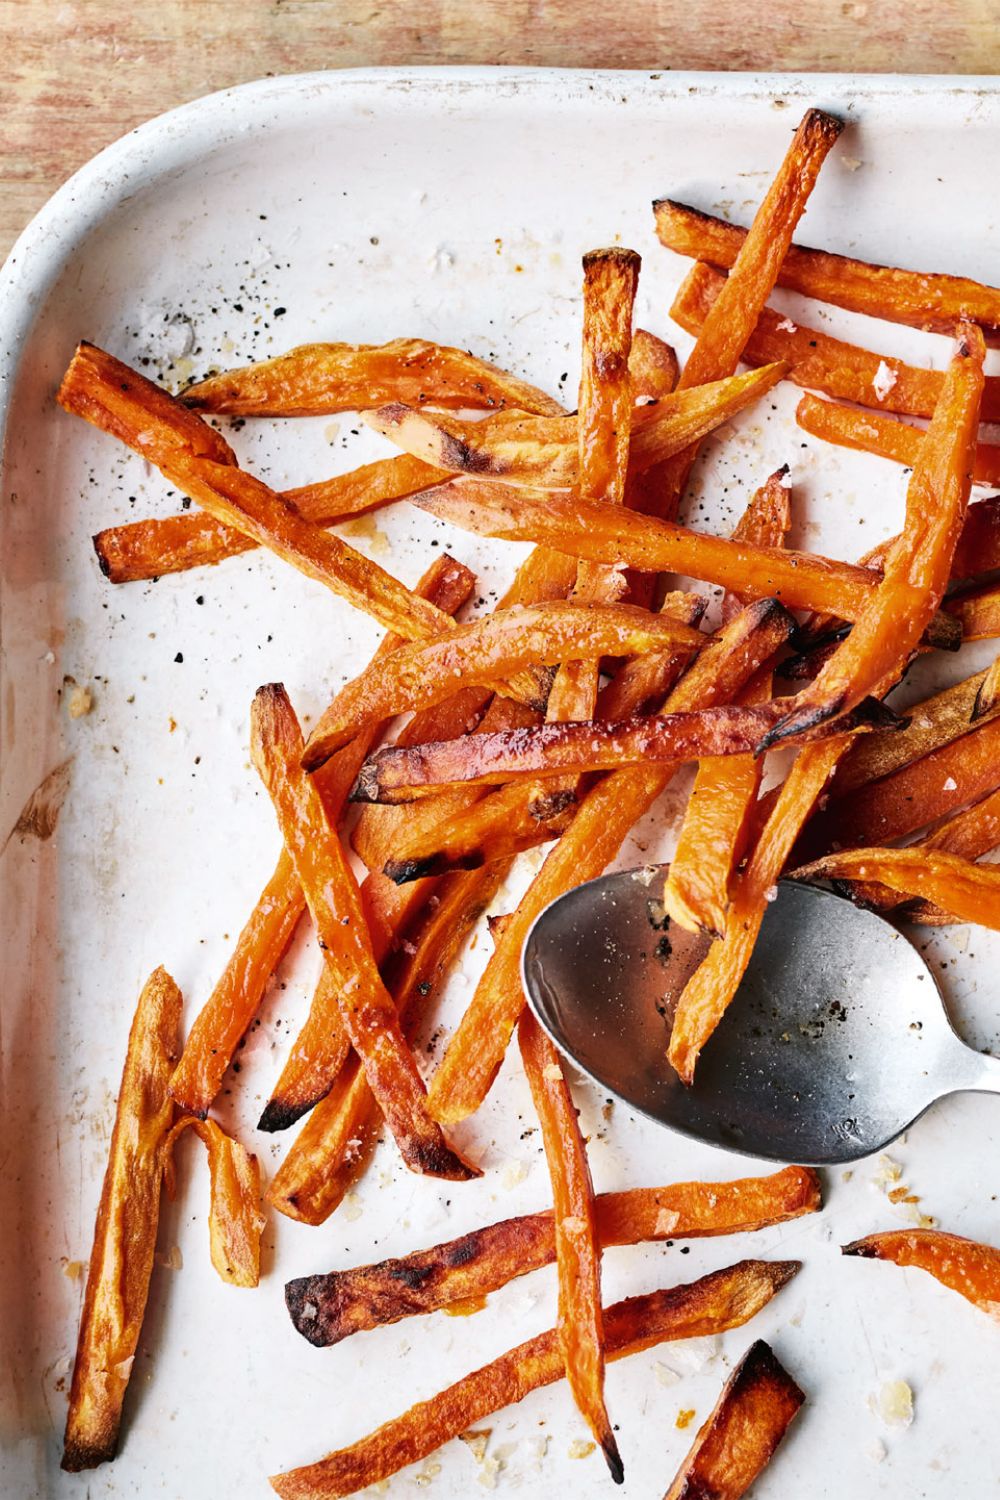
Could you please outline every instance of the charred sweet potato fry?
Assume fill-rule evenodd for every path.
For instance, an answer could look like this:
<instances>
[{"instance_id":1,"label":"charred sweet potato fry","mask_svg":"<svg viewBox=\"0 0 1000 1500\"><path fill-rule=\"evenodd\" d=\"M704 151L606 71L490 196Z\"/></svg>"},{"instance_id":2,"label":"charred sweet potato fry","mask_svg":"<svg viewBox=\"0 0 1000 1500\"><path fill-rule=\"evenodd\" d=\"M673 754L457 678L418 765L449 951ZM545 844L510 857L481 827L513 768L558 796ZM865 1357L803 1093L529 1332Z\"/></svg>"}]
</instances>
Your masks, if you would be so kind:
<instances>
[{"instance_id":1,"label":"charred sweet potato fry","mask_svg":"<svg viewBox=\"0 0 1000 1500\"><path fill-rule=\"evenodd\" d=\"M554 1262L556 1253L552 1211L497 1222L425 1251L363 1267L303 1277L285 1284L285 1300L294 1327L311 1343L325 1348L355 1333L461 1303L474 1304L515 1278ZM598 1195L595 1199L596 1228L601 1247L749 1232L820 1210L820 1180L814 1171L793 1165L767 1176L709 1183L693 1182Z\"/></svg>"},{"instance_id":2,"label":"charred sweet potato fry","mask_svg":"<svg viewBox=\"0 0 1000 1500\"><path fill-rule=\"evenodd\" d=\"M458 1181L477 1174L448 1145L439 1127L428 1114L422 1080L401 1031L396 1010L378 974L354 876L308 776L301 769L302 736L295 716L282 687L274 685L257 690L251 716L251 755L274 804L285 845L289 848L327 963L337 973L336 1000L342 1022L406 1162L413 1170Z\"/></svg>"},{"instance_id":3,"label":"charred sweet potato fry","mask_svg":"<svg viewBox=\"0 0 1000 1500\"><path fill-rule=\"evenodd\" d=\"M458 817L433 818L432 810L439 799L400 806L399 841L383 868L394 881L406 881L456 868L475 868L538 846L561 834L570 823L587 782L575 779L569 784L551 780L532 786L516 781L467 806ZM597 705L598 720L620 717L664 699L691 658L690 650L632 658L600 693ZM674 594L666 597L663 608L694 627L700 620L706 601L696 594ZM472 796L474 788L442 795Z\"/></svg>"},{"instance_id":4,"label":"charred sweet potato fry","mask_svg":"<svg viewBox=\"0 0 1000 1500\"><path fill-rule=\"evenodd\" d=\"M730 704L675 714L640 716L607 724L591 721L557 724L428 744L403 750L388 746L363 765L353 797L364 802L406 802L440 786L504 784L527 777L616 770L653 763L679 764L707 757L738 757L752 754L761 737L785 716L789 699L744 705ZM879 701L870 698L834 722L803 731L799 744L860 728L883 728L899 719Z\"/></svg>"},{"instance_id":5,"label":"charred sweet potato fry","mask_svg":"<svg viewBox=\"0 0 1000 1500\"><path fill-rule=\"evenodd\" d=\"M562 892L599 875L615 856L630 829L668 785L676 767L668 764L618 772L599 781L584 798L570 826L548 855L490 959L469 1006L430 1084L430 1107L443 1122L462 1120L479 1106L492 1085L524 1003L520 977L520 954L527 932L538 913ZM668 711L683 711L728 702L787 639L793 622L782 608L763 600L748 608L699 654L666 702Z\"/></svg>"},{"instance_id":6,"label":"charred sweet potato fry","mask_svg":"<svg viewBox=\"0 0 1000 1500\"><path fill-rule=\"evenodd\" d=\"M557 415L562 408L537 388L462 350L421 340L400 338L379 346L323 343L300 346L276 358L209 377L184 391L183 403L198 410L244 416L297 416L334 414L346 410L364 410L393 401L450 408L516 409Z\"/></svg>"},{"instance_id":7,"label":"charred sweet potato fry","mask_svg":"<svg viewBox=\"0 0 1000 1500\"><path fill-rule=\"evenodd\" d=\"M303 763L306 769L314 772L337 749L369 723L409 709L427 707L452 695L458 685L484 684L529 665L611 655L630 655L701 643L701 634L669 615L654 615L630 605L587 606L553 600L547 604L499 612L453 628L448 634L392 652L376 682L364 676L347 685L321 718L309 739Z\"/></svg>"},{"instance_id":8,"label":"charred sweet potato fry","mask_svg":"<svg viewBox=\"0 0 1000 1500\"><path fill-rule=\"evenodd\" d=\"M791 144L754 217L751 227L734 260L732 273L704 319L680 379L680 390L733 374L771 292L822 165L844 126L841 120L813 108L801 120ZM660 514L674 520L698 448L694 444L660 469L666 494ZM660 205L654 203L654 214L659 220Z\"/></svg>"},{"instance_id":9,"label":"charred sweet potato fry","mask_svg":"<svg viewBox=\"0 0 1000 1500\"><path fill-rule=\"evenodd\" d=\"M817 327L804 325L765 306L741 358L753 367L783 360L789 367L786 378L801 386L820 391L833 398L895 414L930 417L941 391L943 372L913 366L889 355L882 355L835 338ZM697 334L727 278L708 264L699 262L694 265L675 296L670 317L689 333ZM1000 378L987 376L984 385L982 421L1000 420Z\"/></svg>"},{"instance_id":10,"label":"charred sweet potato fry","mask_svg":"<svg viewBox=\"0 0 1000 1500\"><path fill-rule=\"evenodd\" d=\"M846 1255L890 1261L901 1267L914 1267L924 1270L950 1289L954 1290L995 1319L1000 1305L1000 1249L956 1235L930 1228L874 1233L842 1247L842 1253Z\"/></svg>"},{"instance_id":11,"label":"charred sweet potato fry","mask_svg":"<svg viewBox=\"0 0 1000 1500\"><path fill-rule=\"evenodd\" d=\"M323 1223L335 1209L364 1166L384 1121L356 1056L351 1054L328 1094L311 1113L269 1186L268 1201L284 1215L312 1225ZM422 926L407 939L413 953L397 953L387 973L387 981L407 1036L508 873L508 865L497 864L488 869L447 877L435 886L436 904L428 910Z\"/></svg>"},{"instance_id":12,"label":"charred sweet potato fry","mask_svg":"<svg viewBox=\"0 0 1000 1500\"><path fill-rule=\"evenodd\" d=\"M986 673L976 695L971 716L974 722L991 715L1000 707L1000 654Z\"/></svg>"},{"instance_id":13,"label":"charred sweet potato fry","mask_svg":"<svg viewBox=\"0 0 1000 1500\"><path fill-rule=\"evenodd\" d=\"M962 528L969 495L972 456L978 428L985 348L979 328L964 324L958 347L943 381L941 395L909 483L904 531L885 561L882 583L844 642L810 685L797 694L785 719L763 737L763 749L850 709L870 692L880 696L897 681L938 608L949 579L953 553Z\"/></svg>"},{"instance_id":14,"label":"charred sweet potato fry","mask_svg":"<svg viewBox=\"0 0 1000 1500\"><path fill-rule=\"evenodd\" d=\"M781 874L799 832L849 744L848 734L802 748L760 833L744 873L730 887L731 902L724 937L713 945L679 996L673 1022L668 1053L669 1061L683 1082L691 1084L699 1055L734 997L749 961L767 907L768 896Z\"/></svg>"},{"instance_id":15,"label":"charred sweet potato fry","mask_svg":"<svg viewBox=\"0 0 1000 1500\"><path fill-rule=\"evenodd\" d=\"M459 479L412 497L419 508L477 534L511 540L536 542L594 562L625 564L643 571L677 573L716 584L750 598L778 597L788 608L819 609L845 619L855 619L875 593L881 578L874 571L804 552L754 546L750 543L714 536L617 507L601 506L564 495L537 495L498 484L474 483Z\"/></svg>"},{"instance_id":16,"label":"charred sweet potato fry","mask_svg":"<svg viewBox=\"0 0 1000 1500\"><path fill-rule=\"evenodd\" d=\"M553 1231L558 1271L558 1306L557 1331L567 1377L576 1405L602 1452L614 1482L623 1483L624 1469L604 1400L604 1333L601 1297L601 1248L596 1225L593 1189L585 1147L573 1100L555 1049L529 1009L523 1009L518 1025L518 1039L522 1062L540 1125L553 1194Z\"/></svg>"},{"instance_id":17,"label":"charred sweet potato fry","mask_svg":"<svg viewBox=\"0 0 1000 1500\"><path fill-rule=\"evenodd\" d=\"M272 1478L270 1483L283 1500L315 1500L344 1496L389 1477L399 1469L422 1458L487 1415L523 1399L529 1391L554 1382L564 1374L563 1356L555 1329L530 1340L354 1444L319 1461ZM712 1334L743 1325L765 1306L798 1269L798 1262L747 1261L679 1287L630 1298L609 1308L605 1314L608 1358L618 1359L668 1340Z\"/></svg>"},{"instance_id":18,"label":"charred sweet potato fry","mask_svg":"<svg viewBox=\"0 0 1000 1500\"><path fill-rule=\"evenodd\" d=\"M178 1120L169 1133L165 1158L165 1172L168 1189L172 1197L174 1190L173 1150L177 1139L189 1127L193 1128L207 1149L210 1178L209 1232L212 1264L222 1280L232 1285L251 1288L259 1284L261 1234L266 1221L261 1211L261 1178L258 1160L242 1144L226 1133L216 1121L188 1115Z\"/></svg>"},{"instance_id":19,"label":"charred sweet potato fry","mask_svg":"<svg viewBox=\"0 0 1000 1500\"><path fill-rule=\"evenodd\" d=\"M1000 331L1000 290L970 279L938 273L907 271L793 244L784 255L776 278L777 284L847 309L923 329L952 332L963 319L976 322L988 333ZM680 254L723 268L734 266L749 235L746 230L684 204L666 199L654 203L656 231L662 244Z\"/></svg>"},{"instance_id":20,"label":"charred sweet potato fry","mask_svg":"<svg viewBox=\"0 0 1000 1500\"><path fill-rule=\"evenodd\" d=\"M304 519L261 481L237 468L227 444L195 412L187 410L161 389L113 357L84 343L78 347L57 395L62 407L121 439L157 468L213 517L274 551L278 556L408 638L430 636L451 626L446 616L337 537Z\"/></svg>"},{"instance_id":21,"label":"charred sweet potato fry","mask_svg":"<svg viewBox=\"0 0 1000 1500\"><path fill-rule=\"evenodd\" d=\"M874 880L906 895L923 899L950 913L959 921L1000 929L1000 868L976 864L943 851L910 846L902 849L866 848L837 851L791 872L792 878L803 880L854 878L864 881Z\"/></svg>"},{"instance_id":22,"label":"charred sweet potato fry","mask_svg":"<svg viewBox=\"0 0 1000 1500\"><path fill-rule=\"evenodd\" d=\"M208 514L185 512L171 516L141 520L105 529L94 536L93 543L102 573L114 584L145 580L210 564L257 548L259 542ZM405 454L388 460L380 460L331 479L281 492L281 499L314 525L326 526L378 508L441 481L446 475Z\"/></svg>"},{"instance_id":23,"label":"charred sweet potato fry","mask_svg":"<svg viewBox=\"0 0 1000 1500\"><path fill-rule=\"evenodd\" d=\"M750 755L701 758L665 884L664 903L668 916L687 929L720 936L725 929L729 881L746 851L752 811L759 792L763 764L760 757ZM790 492L785 485L787 468L775 472L753 496L734 532L734 538L765 546L781 547L791 524ZM773 674L766 670L740 696L744 704L763 702L771 697ZM733 619L744 601L732 593L723 600L723 620Z\"/></svg>"},{"instance_id":24,"label":"charred sweet potato fry","mask_svg":"<svg viewBox=\"0 0 1000 1500\"><path fill-rule=\"evenodd\" d=\"M580 485L577 418L562 416L464 422L395 404L362 414L364 423L428 466L468 476L472 481L498 479L513 485L533 486L550 490L577 489ZM785 375L785 365L775 364L722 380L710 381L661 397L655 405L633 407L627 472L638 475L694 443L764 395Z\"/></svg>"},{"instance_id":25,"label":"charred sweet potato fry","mask_svg":"<svg viewBox=\"0 0 1000 1500\"><path fill-rule=\"evenodd\" d=\"M755 1341L727 1381L715 1407L699 1431L693 1445L663 1500L697 1500L701 1496L715 1500L741 1500L771 1459L789 1425L806 1397L763 1339Z\"/></svg>"},{"instance_id":26,"label":"charred sweet potato fry","mask_svg":"<svg viewBox=\"0 0 1000 1500\"><path fill-rule=\"evenodd\" d=\"M290 858L283 849L276 867L242 931L227 966L194 1023L171 1082L171 1094L182 1108L202 1117L214 1101L233 1056L258 1009L268 982L286 950L306 905ZM336 825L359 768L381 727L375 724L368 735L362 735L331 759L314 780L329 821ZM475 576L446 553L432 564L418 585L416 591L450 615L462 606L475 586ZM401 643L398 637L387 636L377 650L367 670L377 674L385 654Z\"/></svg>"},{"instance_id":27,"label":"charred sweet potato fry","mask_svg":"<svg viewBox=\"0 0 1000 1500\"><path fill-rule=\"evenodd\" d=\"M869 411L864 411L807 395L800 401L796 411L796 421L804 431L831 443L880 456L911 468L917 463L925 437L924 431L907 423ZM979 442L973 452L972 483L993 487L1000 482L1000 446Z\"/></svg>"},{"instance_id":28,"label":"charred sweet potato fry","mask_svg":"<svg viewBox=\"0 0 1000 1500\"><path fill-rule=\"evenodd\" d=\"M1000 717L993 717L886 775L838 796L836 782L832 783L830 801L807 831L804 848L808 853L829 849L834 841L847 847L883 844L903 837L1000 787Z\"/></svg>"},{"instance_id":29,"label":"charred sweet potato fry","mask_svg":"<svg viewBox=\"0 0 1000 1500\"><path fill-rule=\"evenodd\" d=\"M154 1259L162 1182L174 1109L168 1086L177 1054L182 995L165 969L158 968L149 978L139 998L130 1032L91 1254L72 1379L61 1468L75 1473L114 1458L125 1394L142 1325Z\"/></svg>"}]
</instances>

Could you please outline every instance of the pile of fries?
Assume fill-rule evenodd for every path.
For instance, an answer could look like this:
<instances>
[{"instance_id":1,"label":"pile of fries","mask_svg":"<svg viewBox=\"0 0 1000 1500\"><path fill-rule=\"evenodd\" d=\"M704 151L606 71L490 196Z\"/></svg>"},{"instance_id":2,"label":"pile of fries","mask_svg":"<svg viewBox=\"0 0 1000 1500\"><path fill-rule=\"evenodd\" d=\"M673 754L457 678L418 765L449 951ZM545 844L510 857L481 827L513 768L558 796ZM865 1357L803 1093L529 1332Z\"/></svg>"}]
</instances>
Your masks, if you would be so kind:
<instances>
[{"instance_id":1,"label":"pile of fries","mask_svg":"<svg viewBox=\"0 0 1000 1500\"><path fill-rule=\"evenodd\" d=\"M977 861L1000 844L1000 662L899 716L884 702L917 655L1000 633L1000 499L969 501L971 486L1000 479L1000 450L978 442L979 422L1000 417L1000 379L983 375L985 336L1000 334L1000 291L958 277L906 272L799 247L792 238L842 122L809 110L748 231L664 199L653 206L660 241L694 261L671 312L695 342L682 370L669 344L632 324L640 257L620 247L584 257L582 371L577 411L463 351L403 338L378 348L317 344L201 381L177 399L102 350L82 343L61 383L60 404L135 449L198 509L103 530L94 540L101 569L113 585L189 570L262 546L384 625L387 634L368 668L336 695L307 738L282 685L261 686L251 709L251 757L273 805L284 847L224 971L178 1051L182 997L163 969L143 989L130 1037L84 1302L63 1464L77 1470L111 1458L150 1283L161 1187L171 1188L173 1141L190 1125L209 1148L211 1259L222 1277L255 1287L263 1218L257 1161L208 1115L275 970L307 912L325 961L311 1007L258 1123L271 1133L305 1120L265 1194L269 1207L308 1226L325 1223L363 1171L384 1127L412 1172L458 1183L481 1175L447 1134L485 1101L515 1032L550 1168L553 1207L393 1261L301 1278L285 1288L292 1325L314 1345L485 1296L518 1275L556 1263L558 1324L357 1443L270 1481L283 1498L343 1496L380 1481L530 1390L564 1376L615 1481L625 1472L604 1398L604 1363L660 1342L742 1326L795 1274L796 1262L743 1261L692 1283L603 1306L600 1261L605 1246L744 1232L820 1210L817 1174L792 1165L766 1178L659 1186L597 1196L563 1063L523 1002L518 960L529 927L551 899L603 871L683 763L698 764L663 899L669 920L713 938L664 1032L664 1051L688 1085L745 971L779 877L829 880L859 903L914 922L1000 924L1000 871ZM762 480L731 538L695 531L678 518L700 441L784 380L806 387L797 418L805 432L909 466L904 529L855 564L786 548L795 497L785 468ZM804 1397L767 1345L757 1341L736 1369L666 1496L740 1496L764 1467ZM460 560L439 555L412 590L330 530L336 522L404 499L466 531L535 545L494 612L456 624L477 583ZM401 450L398 456L280 495L242 467L212 418L328 414L350 409ZM521 853L549 847L517 909L490 922L495 949L428 1088L410 1047L415 1028ZM774 287L956 338L946 371L921 370L794 323L767 306ZM920 1266L989 1311L1000 1305L1000 1252L934 1231L869 1235L845 1252ZM764 753L777 745L796 752L783 783L762 795ZM719 623L705 626L706 596L673 587L674 574L725 590ZM368 871L358 884L348 845Z\"/></svg>"}]
</instances>

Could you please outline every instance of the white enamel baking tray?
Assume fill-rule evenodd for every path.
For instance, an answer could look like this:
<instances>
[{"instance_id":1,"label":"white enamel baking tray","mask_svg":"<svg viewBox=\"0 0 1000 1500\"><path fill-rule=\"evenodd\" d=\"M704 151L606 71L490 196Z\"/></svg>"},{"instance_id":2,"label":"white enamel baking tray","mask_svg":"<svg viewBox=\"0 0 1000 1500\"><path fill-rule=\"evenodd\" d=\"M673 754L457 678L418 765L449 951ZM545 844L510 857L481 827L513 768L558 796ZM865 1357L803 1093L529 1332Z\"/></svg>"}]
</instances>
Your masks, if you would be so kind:
<instances>
[{"instance_id":1,"label":"white enamel baking tray","mask_svg":"<svg viewBox=\"0 0 1000 1500\"><path fill-rule=\"evenodd\" d=\"M287 1277L398 1253L547 1202L548 1178L515 1062L461 1138L487 1170L479 1183L453 1187L411 1177L385 1145L355 1196L320 1230L274 1218L266 1231L265 1276L257 1293L224 1288L208 1265L205 1164L187 1147L178 1202L164 1211L160 1264L134 1372L119 1459L90 1475L62 1476L57 1465L83 1281L65 1273L87 1257L130 1014L143 977L162 961L182 984L190 1017L205 998L276 855L279 837L247 757L247 707L258 683L281 678L308 715L365 662L379 637L373 623L259 552L204 571L114 590L100 575L88 539L98 527L178 506L142 461L58 410L52 395L77 339L91 338L168 382L324 337L372 342L407 333L465 345L572 399L578 372L580 254L618 238L644 255L639 320L661 334L683 265L654 241L649 200L668 193L747 222L806 104L841 109L851 121L811 200L802 238L873 258L996 279L1000 98L995 81L486 71L329 73L269 80L206 99L146 125L98 157L59 192L20 239L0 282L0 358L7 420L2 482L2 841L41 780L62 764L67 795L52 836L13 832L2 856L3 955L0 1330L0 1491L5 1499L268 1496L267 1475L349 1441L553 1321L555 1275L547 1270L499 1291L476 1318L429 1317L316 1351L292 1332L281 1297ZM780 1500L993 1495L1000 1475L996 1325L922 1274L840 1259L838 1244L871 1229L906 1224L874 1162L827 1175L825 1213L759 1236L610 1252L604 1272L608 1299L690 1278L749 1254L802 1257L805 1270L751 1328L725 1337L718 1352L665 1347L611 1367L607 1390L628 1472L624 1496L658 1500L692 1436L675 1425L682 1408L706 1415L727 1368L756 1333L771 1338L810 1401L758 1493ZM800 543L851 559L898 525L905 481L890 465L805 442L791 420L797 392L785 387L707 446L692 515L724 531L756 482L784 460L793 465ZM610 1492L599 1456L569 1456L584 1432L563 1386L494 1416L485 1467L459 1442L391 1481L389 1494L468 1497L485 1485L526 1495ZM924 1210L957 1232L1000 1242L996 1195L1000 1116L995 1099L967 1097L935 1108L892 1153ZM578 1094L598 1188L742 1175L756 1165L638 1122L581 1083ZM290 959L226 1087L220 1110L271 1168L286 1143L252 1128L306 1002L319 955L304 942ZM324 476L384 450L346 418L248 424L233 437L242 459L278 487ZM507 580L520 550L472 540L401 506L345 530L410 582L445 543L480 572L484 599ZM958 928L930 948L962 1033L983 1048L999 1045L998 943ZM831 311L816 315L872 346L941 365L947 341ZM885 1429L867 1403L886 1379L913 1386L916 1418L907 1430ZM623 864L668 852L677 792L636 832ZM469 994L486 946L479 938L434 1020L435 1050ZM93 688L93 712L71 720L62 690L68 677Z\"/></svg>"}]
</instances>

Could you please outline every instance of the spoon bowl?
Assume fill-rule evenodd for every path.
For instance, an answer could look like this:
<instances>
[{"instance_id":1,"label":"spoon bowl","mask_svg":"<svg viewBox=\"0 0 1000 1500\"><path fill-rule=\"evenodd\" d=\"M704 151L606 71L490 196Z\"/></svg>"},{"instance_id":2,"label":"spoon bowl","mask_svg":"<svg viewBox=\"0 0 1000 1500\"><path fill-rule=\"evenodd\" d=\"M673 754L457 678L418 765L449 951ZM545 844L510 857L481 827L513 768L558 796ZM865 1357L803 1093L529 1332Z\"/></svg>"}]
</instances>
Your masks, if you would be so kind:
<instances>
[{"instance_id":1,"label":"spoon bowl","mask_svg":"<svg viewBox=\"0 0 1000 1500\"><path fill-rule=\"evenodd\" d=\"M711 941L665 920L661 897L668 866L604 876L567 893L539 915L523 947L522 969L525 991L535 1014L558 1048L603 1088L648 1117L713 1145L759 1157L815 1165L845 1163L883 1149L944 1094L968 1089L1000 1092L1000 1060L975 1052L961 1041L950 1024L935 978L914 946L887 921L822 888L782 881L764 919L754 953L738 993L700 1059L693 1087L683 1086L665 1059L673 1013L686 980L707 952Z\"/></svg>"}]
</instances>

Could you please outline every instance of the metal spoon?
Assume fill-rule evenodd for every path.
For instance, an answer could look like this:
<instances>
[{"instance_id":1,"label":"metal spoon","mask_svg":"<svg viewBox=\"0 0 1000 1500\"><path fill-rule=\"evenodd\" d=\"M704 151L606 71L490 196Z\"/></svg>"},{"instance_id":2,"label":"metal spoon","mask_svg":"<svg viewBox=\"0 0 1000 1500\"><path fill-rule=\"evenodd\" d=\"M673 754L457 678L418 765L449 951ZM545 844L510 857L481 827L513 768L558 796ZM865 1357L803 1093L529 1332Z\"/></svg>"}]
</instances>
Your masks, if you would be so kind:
<instances>
[{"instance_id":1,"label":"metal spoon","mask_svg":"<svg viewBox=\"0 0 1000 1500\"><path fill-rule=\"evenodd\" d=\"M693 1087L682 1086L665 1059L675 1000L710 942L665 922L660 902L667 866L605 876L567 893L540 914L525 943L521 962L525 990L535 1014L558 1048L604 1089L647 1116L711 1144L759 1157L817 1165L849 1162L887 1146L937 1099L965 1090L1000 1093L1000 1059L976 1052L961 1041L950 1024L934 977L914 947L890 923L823 889L784 881L768 910L749 969L733 1003L700 1059Z\"/></svg>"}]
</instances>

